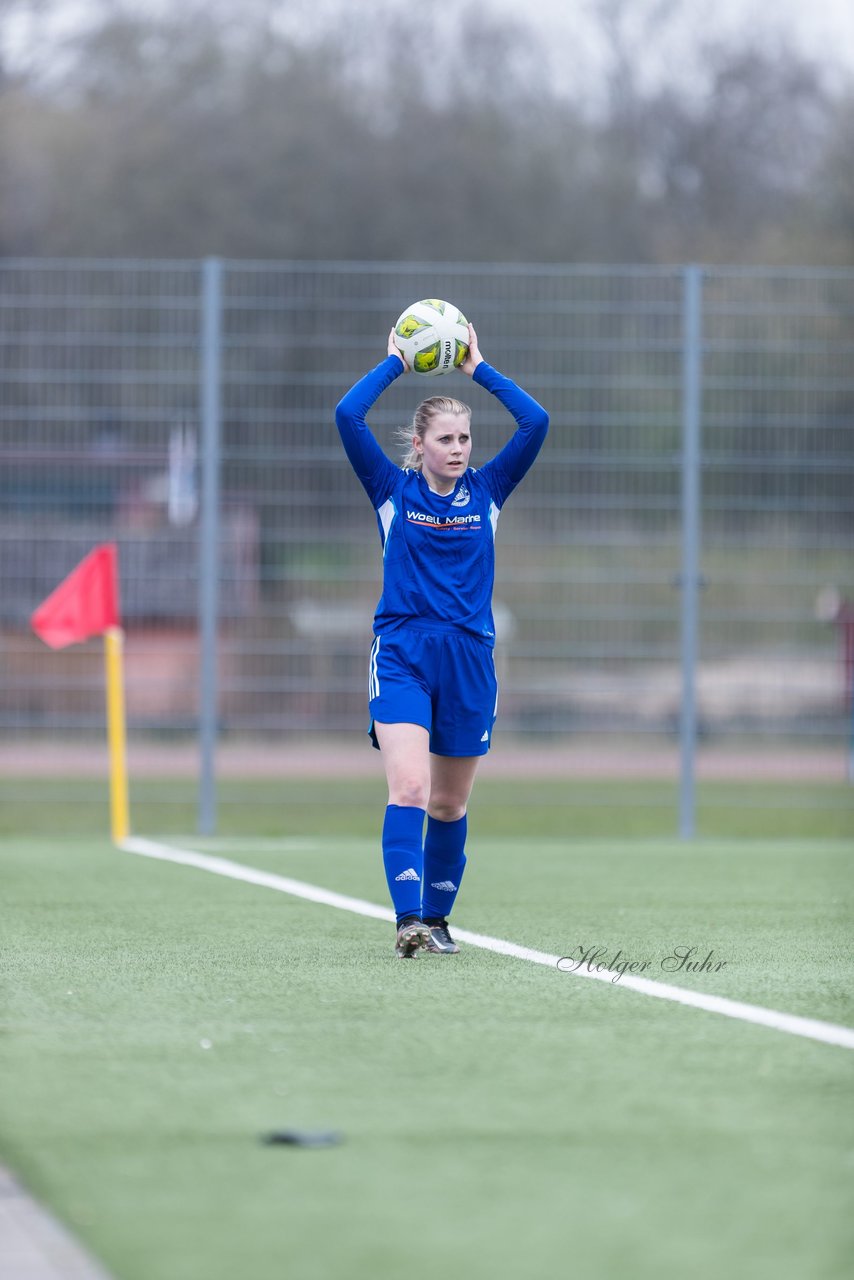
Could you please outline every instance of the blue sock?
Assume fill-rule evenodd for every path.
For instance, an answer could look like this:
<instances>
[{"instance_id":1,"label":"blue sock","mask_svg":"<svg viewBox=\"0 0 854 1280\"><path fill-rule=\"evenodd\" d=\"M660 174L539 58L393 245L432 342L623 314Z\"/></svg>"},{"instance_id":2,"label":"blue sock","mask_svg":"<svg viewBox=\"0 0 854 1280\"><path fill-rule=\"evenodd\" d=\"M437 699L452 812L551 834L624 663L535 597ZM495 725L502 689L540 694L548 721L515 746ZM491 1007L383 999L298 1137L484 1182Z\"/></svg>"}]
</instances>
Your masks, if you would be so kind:
<instances>
[{"instance_id":1,"label":"blue sock","mask_svg":"<svg viewBox=\"0 0 854 1280\"><path fill-rule=\"evenodd\" d=\"M387 881L398 923L406 916L420 916L423 857L422 836L425 812L422 808L388 805L385 815L382 836L383 859Z\"/></svg>"},{"instance_id":2,"label":"blue sock","mask_svg":"<svg viewBox=\"0 0 854 1280\"><path fill-rule=\"evenodd\" d=\"M422 919L446 918L452 910L460 885L466 863L466 857L464 851L467 832L467 818L465 814L459 819L451 822L444 822L428 816L424 852L424 885L422 905Z\"/></svg>"}]
</instances>

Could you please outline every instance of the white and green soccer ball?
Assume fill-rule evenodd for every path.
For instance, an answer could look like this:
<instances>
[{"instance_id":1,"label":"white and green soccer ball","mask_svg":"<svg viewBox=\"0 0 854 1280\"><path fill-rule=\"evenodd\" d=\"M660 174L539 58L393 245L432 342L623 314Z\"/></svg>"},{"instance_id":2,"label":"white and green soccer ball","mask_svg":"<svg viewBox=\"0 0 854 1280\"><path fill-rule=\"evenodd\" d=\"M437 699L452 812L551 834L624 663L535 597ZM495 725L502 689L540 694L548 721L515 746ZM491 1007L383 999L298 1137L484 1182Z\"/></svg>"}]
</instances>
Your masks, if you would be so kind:
<instances>
[{"instance_id":1,"label":"white and green soccer ball","mask_svg":"<svg viewBox=\"0 0 854 1280\"><path fill-rule=\"evenodd\" d=\"M425 376L437 376L459 367L467 356L469 337L467 320L458 308L452 304L438 299L424 299L404 309L395 326L395 341L414 372Z\"/></svg>"}]
</instances>

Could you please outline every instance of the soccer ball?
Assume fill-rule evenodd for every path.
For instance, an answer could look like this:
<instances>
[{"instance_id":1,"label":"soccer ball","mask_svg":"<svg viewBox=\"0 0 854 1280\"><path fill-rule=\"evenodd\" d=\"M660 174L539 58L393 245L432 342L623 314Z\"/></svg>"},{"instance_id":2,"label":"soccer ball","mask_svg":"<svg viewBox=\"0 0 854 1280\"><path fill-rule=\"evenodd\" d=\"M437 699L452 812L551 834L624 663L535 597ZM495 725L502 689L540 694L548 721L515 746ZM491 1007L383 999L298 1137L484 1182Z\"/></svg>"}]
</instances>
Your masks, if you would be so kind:
<instances>
[{"instance_id":1,"label":"soccer ball","mask_svg":"<svg viewBox=\"0 0 854 1280\"><path fill-rule=\"evenodd\" d=\"M456 306L438 299L425 299L405 308L394 327L395 341L414 372L425 376L437 376L459 367L468 355L468 321Z\"/></svg>"}]
</instances>

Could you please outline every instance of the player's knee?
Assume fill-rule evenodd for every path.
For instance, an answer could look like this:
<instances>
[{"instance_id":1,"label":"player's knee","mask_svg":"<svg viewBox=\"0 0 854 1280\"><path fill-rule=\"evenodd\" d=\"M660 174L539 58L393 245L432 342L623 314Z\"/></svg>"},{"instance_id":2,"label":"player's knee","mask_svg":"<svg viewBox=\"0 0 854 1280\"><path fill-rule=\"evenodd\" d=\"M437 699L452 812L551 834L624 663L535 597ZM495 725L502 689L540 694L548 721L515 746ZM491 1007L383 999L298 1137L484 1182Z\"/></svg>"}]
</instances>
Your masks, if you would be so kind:
<instances>
[{"instance_id":1,"label":"player's knee","mask_svg":"<svg viewBox=\"0 0 854 1280\"><path fill-rule=\"evenodd\" d=\"M466 803L453 797L433 794L430 798L428 809L430 816L442 822L456 822L466 814Z\"/></svg>"},{"instance_id":2,"label":"player's knee","mask_svg":"<svg viewBox=\"0 0 854 1280\"><path fill-rule=\"evenodd\" d=\"M390 790L390 803L404 807L414 807L426 809L429 797L429 784L423 779L415 775L410 776L406 775L396 780Z\"/></svg>"}]
</instances>

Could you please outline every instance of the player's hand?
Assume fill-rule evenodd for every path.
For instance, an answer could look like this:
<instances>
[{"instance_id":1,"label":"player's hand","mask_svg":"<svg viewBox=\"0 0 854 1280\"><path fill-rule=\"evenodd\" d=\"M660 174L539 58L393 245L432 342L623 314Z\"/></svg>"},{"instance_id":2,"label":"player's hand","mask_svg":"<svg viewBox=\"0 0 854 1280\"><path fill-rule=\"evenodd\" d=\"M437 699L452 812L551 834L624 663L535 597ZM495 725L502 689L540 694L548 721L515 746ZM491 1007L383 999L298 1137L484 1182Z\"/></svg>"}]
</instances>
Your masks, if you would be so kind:
<instances>
[{"instance_id":1,"label":"player's hand","mask_svg":"<svg viewBox=\"0 0 854 1280\"><path fill-rule=\"evenodd\" d=\"M479 350L478 341L473 324L468 324L469 338L469 350L466 358L459 367L460 371L470 376L472 376L476 367L484 360Z\"/></svg>"},{"instance_id":2,"label":"player's hand","mask_svg":"<svg viewBox=\"0 0 854 1280\"><path fill-rule=\"evenodd\" d=\"M410 372L410 367L405 357L400 349L396 344L395 339L395 331L393 326L389 333L388 344L388 356L395 355L402 361L404 368L404 373Z\"/></svg>"}]
</instances>

